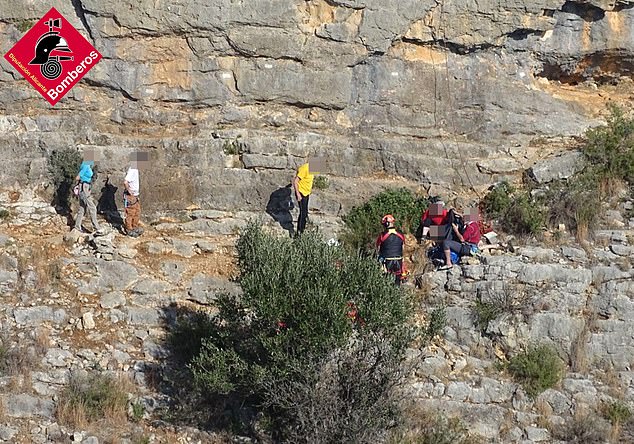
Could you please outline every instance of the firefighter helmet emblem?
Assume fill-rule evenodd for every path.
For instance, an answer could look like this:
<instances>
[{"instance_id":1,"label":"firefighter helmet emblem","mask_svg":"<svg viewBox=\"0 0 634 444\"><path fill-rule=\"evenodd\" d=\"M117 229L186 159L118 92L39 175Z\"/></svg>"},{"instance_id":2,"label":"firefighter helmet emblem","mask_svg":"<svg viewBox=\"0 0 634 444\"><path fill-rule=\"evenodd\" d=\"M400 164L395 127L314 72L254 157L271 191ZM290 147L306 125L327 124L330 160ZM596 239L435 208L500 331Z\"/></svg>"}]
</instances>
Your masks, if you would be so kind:
<instances>
[{"instance_id":1,"label":"firefighter helmet emblem","mask_svg":"<svg viewBox=\"0 0 634 444\"><path fill-rule=\"evenodd\" d=\"M49 26L49 31L41 36L38 40L35 47L35 56L29 65L40 65L40 70L43 76L49 80L53 80L59 77L62 72L62 66L60 62L65 61L73 60L73 56L63 55L59 53L70 53L72 52L65 40L56 29L61 29L61 20L58 18L49 20L44 23Z\"/></svg>"}]
</instances>

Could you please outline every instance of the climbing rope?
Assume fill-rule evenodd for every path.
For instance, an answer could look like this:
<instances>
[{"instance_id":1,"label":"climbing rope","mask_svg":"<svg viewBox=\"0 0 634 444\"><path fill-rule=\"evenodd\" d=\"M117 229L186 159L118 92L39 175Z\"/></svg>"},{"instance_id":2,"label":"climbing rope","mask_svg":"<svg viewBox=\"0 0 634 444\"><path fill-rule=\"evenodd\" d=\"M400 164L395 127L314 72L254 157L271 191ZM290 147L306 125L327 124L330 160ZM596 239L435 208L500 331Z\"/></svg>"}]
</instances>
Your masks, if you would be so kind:
<instances>
[{"instance_id":1,"label":"climbing rope","mask_svg":"<svg viewBox=\"0 0 634 444\"><path fill-rule=\"evenodd\" d=\"M437 29L435 29L434 19L433 14L431 26L433 42L437 45L443 47L445 56L445 70L448 108L447 117L449 121L454 140L455 142L456 134L456 126L454 118L455 107L453 103L451 88L449 66L449 50L447 46L447 38L446 31L442 24L445 0L440 0L440 17ZM436 70L436 65L432 48L430 51L434 76L434 124L439 130L437 112L438 114L438 78ZM466 163L461 151L458 147L456 150L460 159L460 163L469 184L470 189L480 198L481 198L471 179ZM452 157L450 157L447 147L442 137L440 139L447 158L450 162L452 167L460 179L462 185L465 186L464 179L460 171L455 165ZM438 31L442 32L442 39L437 38Z\"/></svg>"}]
</instances>

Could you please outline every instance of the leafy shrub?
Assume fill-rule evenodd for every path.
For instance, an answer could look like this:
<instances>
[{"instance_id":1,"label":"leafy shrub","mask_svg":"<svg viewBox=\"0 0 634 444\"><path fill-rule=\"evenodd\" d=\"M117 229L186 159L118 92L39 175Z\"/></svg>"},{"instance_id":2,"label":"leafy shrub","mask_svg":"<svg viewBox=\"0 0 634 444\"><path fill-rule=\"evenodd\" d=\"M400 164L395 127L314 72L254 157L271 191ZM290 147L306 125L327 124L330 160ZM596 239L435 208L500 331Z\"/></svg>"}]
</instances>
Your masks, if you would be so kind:
<instances>
[{"instance_id":1,"label":"leafy shrub","mask_svg":"<svg viewBox=\"0 0 634 444\"><path fill-rule=\"evenodd\" d=\"M7 210L3 208L0 208L0 219L8 219L10 216L10 212Z\"/></svg>"},{"instance_id":2,"label":"leafy shrub","mask_svg":"<svg viewBox=\"0 0 634 444\"><path fill-rule=\"evenodd\" d=\"M324 190L328 188L329 186L329 182L327 177L325 176L318 176L314 178L314 181L313 185L316 189L320 190Z\"/></svg>"},{"instance_id":3,"label":"leafy shrub","mask_svg":"<svg viewBox=\"0 0 634 444\"><path fill-rule=\"evenodd\" d=\"M404 232L414 233L419 224L421 215L429 205L427 199L415 196L410 190L403 188L398 189L388 189L374 196L362 205L352 208L349 213L342 218L345 226L341 238L349 251L362 252L370 255L374 250L374 241L382 230L381 221L382 217L387 214L392 214L396 220L396 226Z\"/></svg>"},{"instance_id":4,"label":"leafy shrub","mask_svg":"<svg viewBox=\"0 0 634 444\"><path fill-rule=\"evenodd\" d=\"M498 220L499 224L504 231L518 235L537 235L545 224L546 220L543 207L539 203L535 201L527 191L515 189L506 182L502 182L497 185L486 195L481 203L481 208L487 217Z\"/></svg>"},{"instance_id":5,"label":"leafy shrub","mask_svg":"<svg viewBox=\"0 0 634 444\"><path fill-rule=\"evenodd\" d=\"M586 134L587 141L582 151L595 173L598 180L611 180L615 179L634 184L634 119L626 117L623 111L618 106L609 105L610 115L607 120L608 125L588 130Z\"/></svg>"},{"instance_id":6,"label":"leafy shrub","mask_svg":"<svg viewBox=\"0 0 634 444\"><path fill-rule=\"evenodd\" d=\"M70 207L69 200L72 187L81 165L82 159L80 152L73 148L65 148L63 149L54 151L49 155L48 162L48 170L51 181L55 188L55 192L54 201L55 205L67 211Z\"/></svg>"},{"instance_id":7,"label":"leafy shrub","mask_svg":"<svg viewBox=\"0 0 634 444\"><path fill-rule=\"evenodd\" d=\"M537 345L511 358L508 365L509 370L518 382L522 384L527 394L534 398L545 390L552 387L560 381L563 371L563 365L561 360L554 349L547 345Z\"/></svg>"},{"instance_id":8,"label":"leafy shrub","mask_svg":"<svg viewBox=\"0 0 634 444\"><path fill-rule=\"evenodd\" d=\"M495 219L503 217L508 208L511 206L512 200L511 196L515 193L515 189L507 181L503 181L491 189L483 199L481 203L481 210L489 217Z\"/></svg>"},{"instance_id":9,"label":"leafy shrub","mask_svg":"<svg viewBox=\"0 0 634 444\"><path fill-rule=\"evenodd\" d=\"M248 431L254 416L262 417L276 440L290 442L351 442L368 441L389 424L396 412L391 393L401 376L400 364L414 331L406 323L411 308L406 294L393 284L372 260L347 255L341 248L328 246L316 233L308 232L294 240L267 235L258 224L251 221L243 231L237 244L242 296L219 295L218 312L213 318L206 315L192 316L193 322L180 322L171 334L171 345L188 344L182 357L186 358L195 391L191 399L219 406L219 410L232 412L223 425Z\"/></svg>"},{"instance_id":10,"label":"leafy shrub","mask_svg":"<svg viewBox=\"0 0 634 444\"><path fill-rule=\"evenodd\" d=\"M586 141L581 148L587 163L584 170L566 181L552 183L546 197L548 208L548 220L551 225L565 224L575 232L579 238L585 238L587 234L593 231L598 223L601 213L602 201L614 191L618 182L624 182L630 185L634 185L634 119L627 118L621 109L611 105L607 125L591 129L586 132Z\"/></svg>"},{"instance_id":11,"label":"leafy shrub","mask_svg":"<svg viewBox=\"0 0 634 444\"><path fill-rule=\"evenodd\" d=\"M57 408L57 417L61 423L73 426L83 426L89 423L104 419L120 421L126 418L127 394L123 382L112 376L101 373L82 373L72 373L68 385L61 393Z\"/></svg>"}]
</instances>

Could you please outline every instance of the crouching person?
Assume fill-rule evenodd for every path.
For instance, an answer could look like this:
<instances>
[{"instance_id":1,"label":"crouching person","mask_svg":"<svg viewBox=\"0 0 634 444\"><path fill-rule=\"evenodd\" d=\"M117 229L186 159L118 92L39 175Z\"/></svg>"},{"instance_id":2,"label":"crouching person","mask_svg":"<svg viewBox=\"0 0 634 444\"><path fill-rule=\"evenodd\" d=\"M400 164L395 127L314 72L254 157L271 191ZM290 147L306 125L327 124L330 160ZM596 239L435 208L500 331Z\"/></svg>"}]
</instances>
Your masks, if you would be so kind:
<instances>
[{"instance_id":1,"label":"crouching person","mask_svg":"<svg viewBox=\"0 0 634 444\"><path fill-rule=\"evenodd\" d=\"M464 218L465 222L464 230L461 232L456 224L452 222L452 229L454 236L459 241L448 239L443 240L442 245L445 258L445 265L439 268L439 270L447 270L452 268L453 264L451 260L451 251L460 257L470 255L474 255L478 250L478 246L481 236L480 230L478 222L479 218L477 208L468 208L465 212Z\"/></svg>"},{"instance_id":2,"label":"crouching person","mask_svg":"<svg viewBox=\"0 0 634 444\"><path fill-rule=\"evenodd\" d=\"M384 227L384 232L377 238L376 243L379 260L385 268L387 272L395 276L395 283L400 286L403 273L403 248L405 240L404 236L395 229L395 218L389 214L383 217L381 222Z\"/></svg>"}]
</instances>

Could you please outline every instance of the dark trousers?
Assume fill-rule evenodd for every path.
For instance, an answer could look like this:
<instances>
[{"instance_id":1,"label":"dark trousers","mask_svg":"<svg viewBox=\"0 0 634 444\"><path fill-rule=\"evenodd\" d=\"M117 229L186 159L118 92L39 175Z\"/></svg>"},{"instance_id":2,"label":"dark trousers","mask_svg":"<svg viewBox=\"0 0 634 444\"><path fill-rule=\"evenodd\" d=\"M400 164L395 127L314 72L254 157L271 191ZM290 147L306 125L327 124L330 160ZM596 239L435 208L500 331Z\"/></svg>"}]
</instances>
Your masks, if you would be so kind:
<instances>
[{"instance_id":1,"label":"dark trousers","mask_svg":"<svg viewBox=\"0 0 634 444\"><path fill-rule=\"evenodd\" d=\"M396 285L400 285L402 276L402 259L400 260L385 260L384 264L386 269L389 273L394 275Z\"/></svg>"},{"instance_id":2,"label":"dark trousers","mask_svg":"<svg viewBox=\"0 0 634 444\"><path fill-rule=\"evenodd\" d=\"M299 216L297 224L297 233L301 233L304 231L306 224L308 215L308 211L309 195L305 196L300 194L302 198L299 202Z\"/></svg>"},{"instance_id":3,"label":"dark trousers","mask_svg":"<svg viewBox=\"0 0 634 444\"><path fill-rule=\"evenodd\" d=\"M442 243L442 247L444 251L449 250L455 252L459 256L464 256L469 254L470 249L470 245L451 240L444 240Z\"/></svg>"}]
</instances>

